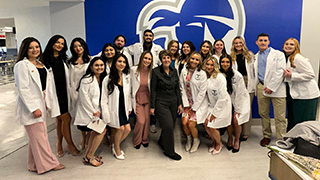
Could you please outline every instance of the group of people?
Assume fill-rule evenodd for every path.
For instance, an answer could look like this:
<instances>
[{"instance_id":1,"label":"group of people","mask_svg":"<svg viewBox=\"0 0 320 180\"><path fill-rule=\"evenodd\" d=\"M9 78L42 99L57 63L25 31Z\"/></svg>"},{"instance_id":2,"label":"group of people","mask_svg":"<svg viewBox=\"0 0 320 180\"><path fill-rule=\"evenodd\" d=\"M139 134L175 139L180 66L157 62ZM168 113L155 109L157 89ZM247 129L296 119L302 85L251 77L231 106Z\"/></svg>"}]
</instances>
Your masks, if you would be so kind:
<instances>
[{"instance_id":1,"label":"group of people","mask_svg":"<svg viewBox=\"0 0 320 180\"><path fill-rule=\"evenodd\" d=\"M264 33L259 34L256 41L259 51L256 55L249 51L243 38L238 36L233 39L230 54L227 54L223 40L217 39L213 44L206 40L201 43L199 52L195 51L195 47L191 41L182 42L181 52L179 42L175 40L170 41L166 50L153 43L154 33L150 30L146 30L143 37L144 41L125 47L126 40L123 35L116 36L113 43L106 43L98 55L90 57L88 46L82 38L74 38L70 46L71 58L66 57L67 43L63 36L57 35L50 38L43 53L39 41L32 37L25 38L21 43L17 62L14 69L16 85L18 92L16 114L20 123L24 125L29 137L28 169L40 174L52 170L59 170L66 167L57 160L49 145L45 121L48 114L56 118L57 144L57 157L64 157L62 142L65 138L69 154L78 156L84 148L83 163L98 166L103 164L102 157L94 155L109 128L111 151L117 160L125 160L125 153L120 146L132 130L128 119L132 111L135 115L133 147L139 149L141 145L146 148L149 146L148 132L151 125L155 125L155 119L159 122L161 133L158 143L166 156L174 160L180 160L181 156L174 150L174 130L177 116L181 116L182 129L186 138L185 151L192 153L197 151L200 143L197 125L202 124L213 143L209 146L209 152L214 155L219 154L224 146L221 140L221 133L227 130L228 138L226 148L236 154L240 149L240 142L248 139L251 131L251 105L253 97L257 95L259 112L262 122L263 139L259 142L261 146L269 145L272 136L269 113L270 101L273 102L277 139L281 139L287 131L299 122L315 119L318 98L320 94L312 67L308 59L301 55L298 41L292 37L286 40L281 51L269 47L269 36ZM72 118L83 136L78 149L73 143L70 126ZM98 132L91 125L102 126L104 123L108 127ZM286 111L286 101L288 110L288 125L285 117Z\"/></svg>"}]
</instances>

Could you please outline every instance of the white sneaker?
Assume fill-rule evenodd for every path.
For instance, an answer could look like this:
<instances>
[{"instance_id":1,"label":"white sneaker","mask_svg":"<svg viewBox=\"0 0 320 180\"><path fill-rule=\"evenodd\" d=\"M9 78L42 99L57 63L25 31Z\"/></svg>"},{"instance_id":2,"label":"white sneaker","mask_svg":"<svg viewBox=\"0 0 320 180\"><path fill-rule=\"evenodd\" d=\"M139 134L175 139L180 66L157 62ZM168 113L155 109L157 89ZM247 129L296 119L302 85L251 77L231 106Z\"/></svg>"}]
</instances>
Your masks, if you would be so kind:
<instances>
[{"instance_id":1,"label":"white sneaker","mask_svg":"<svg viewBox=\"0 0 320 180\"><path fill-rule=\"evenodd\" d=\"M152 133L156 133L157 131L156 125L151 125L150 128L150 132Z\"/></svg>"},{"instance_id":2,"label":"white sneaker","mask_svg":"<svg viewBox=\"0 0 320 180\"><path fill-rule=\"evenodd\" d=\"M190 152L191 153L193 153L197 151L200 144L200 140L198 138L194 138L193 140L193 144L191 149Z\"/></svg>"},{"instance_id":3,"label":"white sneaker","mask_svg":"<svg viewBox=\"0 0 320 180\"><path fill-rule=\"evenodd\" d=\"M187 142L185 146L185 150L188 152L190 151L192 144L192 138L190 134L188 137L187 135Z\"/></svg>"}]
</instances>

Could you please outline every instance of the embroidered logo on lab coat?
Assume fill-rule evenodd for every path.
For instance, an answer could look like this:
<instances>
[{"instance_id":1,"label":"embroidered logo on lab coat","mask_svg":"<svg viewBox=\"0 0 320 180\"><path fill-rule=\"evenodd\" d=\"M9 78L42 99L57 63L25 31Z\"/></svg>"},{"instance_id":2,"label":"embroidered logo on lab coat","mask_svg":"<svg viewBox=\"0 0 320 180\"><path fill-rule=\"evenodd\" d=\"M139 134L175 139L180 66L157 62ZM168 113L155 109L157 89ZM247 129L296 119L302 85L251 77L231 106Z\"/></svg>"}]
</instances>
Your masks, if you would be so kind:
<instances>
[{"instance_id":1,"label":"embroidered logo on lab coat","mask_svg":"<svg viewBox=\"0 0 320 180\"><path fill-rule=\"evenodd\" d=\"M212 95L215 96L217 95L217 91L216 90L212 90Z\"/></svg>"},{"instance_id":2,"label":"embroidered logo on lab coat","mask_svg":"<svg viewBox=\"0 0 320 180\"><path fill-rule=\"evenodd\" d=\"M126 77L126 84L129 84L129 77Z\"/></svg>"},{"instance_id":3,"label":"embroidered logo on lab coat","mask_svg":"<svg viewBox=\"0 0 320 180\"><path fill-rule=\"evenodd\" d=\"M196 80L200 80L200 74L196 74L195 78Z\"/></svg>"}]
</instances>

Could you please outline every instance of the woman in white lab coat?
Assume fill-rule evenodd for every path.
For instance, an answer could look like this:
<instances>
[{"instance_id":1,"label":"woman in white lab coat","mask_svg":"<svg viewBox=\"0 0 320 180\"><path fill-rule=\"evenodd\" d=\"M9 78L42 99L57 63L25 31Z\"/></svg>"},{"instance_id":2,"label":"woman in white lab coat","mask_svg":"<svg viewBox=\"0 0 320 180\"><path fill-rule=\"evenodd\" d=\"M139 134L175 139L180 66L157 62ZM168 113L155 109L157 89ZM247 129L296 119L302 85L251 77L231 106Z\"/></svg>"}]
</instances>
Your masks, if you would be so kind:
<instances>
[{"instance_id":1,"label":"woman in white lab coat","mask_svg":"<svg viewBox=\"0 0 320 180\"><path fill-rule=\"evenodd\" d=\"M314 71L310 62L307 58L303 57L300 53L300 49L299 44L297 40L293 38L288 38L284 43L283 48L287 61L286 71L284 70L285 81L288 82L287 98L288 120L288 124L287 129L288 131L292 128L297 124L309 120L315 120L317 110L318 98L320 94L317 82L316 83ZM293 116L289 116L290 113Z\"/></svg>"},{"instance_id":2,"label":"woman in white lab coat","mask_svg":"<svg viewBox=\"0 0 320 180\"><path fill-rule=\"evenodd\" d=\"M136 121L134 129L134 139L133 146L137 149L139 149L141 144L145 147L148 147L149 143L148 134L150 122L150 83L151 75L152 71L153 59L151 52L146 51L141 54L139 65L131 67L130 72L131 76L132 90L132 104L134 111L136 115Z\"/></svg>"},{"instance_id":3,"label":"woman in white lab coat","mask_svg":"<svg viewBox=\"0 0 320 180\"><path fill-rule=\"evenodd\" d=\"M80 155L81 153L76 147L73 142L71 134L71 130L70 126L71 122L71 116L69 112L73 111L72 110L71 99L70 91L69 72L67 65L66 66L67 54L66 56L67 46L66 41L64 37L60 35L55 35L50 38L42 55L40 58L40 60L46 67L49 71L53 75L56 88L56 95L58 99L60 114L57 118L56 130L57 132L57 156L60 157L64 156L64 150L63 152L62 141L64 137L68 145L67 148L68 152L73 155L76 156Z\"/></svg>"},{"instance_id":4,"label":"woman in white lab coat","mask_svg":"<svg viewBox=\"0 0 320 180\"><path fill-rule=\"evenodd\" d=\"M221 140L219 128L223 128L229 126L231 123L230 119L232 118L232 107L230 95L228 94L226 84L226 80L223 74L221 74L219 70L219 66L215 57L208 57L204 63L204 68L207 74L208 78L207 82L208 86L207 88L208 106L208 114L206 119L204 125L206 131L209 135L213 142L210 148L209 147L209 152L213 155L220 153L223 146Z\"/></svg>"},{"instance_id":5,"label":"woman in white lab coat","mask_svg":"<svg viewBox=\"0 0 320 180\"><path fill-rule=\"evenodd\" d=\"M38 59L41 54L41 47L39 41L31 36L22 41L19 51L18 60L14 68L14 76L17 89L16 118L25 128L27 132L29 140L28 147L28 167L29 171L33 171L41 174L51 170L60 170L66 167L59 162L51 150L48 138L46 122L47 112L53 117L60 115L58 105L58 101L55 95L55 87L53 78L46 68Z\"/></svg>"},{"instance_id":6,"label":"woman in white lab coat","mask_svg":"<svg viewBox=\"0 0 320 180\"><path fill-rule=\"evenodd\" d=\"M231 97L233 108L233 114L232 121L231 125L227 127L228 137L228 142L226 146L228 150L232 150L233 154L239 152L240 148L240 136L242 128L241 125L249 121L250 113L250 99L249 94L245 86L243 78L241 74L237 71L232 69L232 58L228 55L222 55L219 62L220 64L220 71L226 76L227 84L227 90ZM234 143L233 140L233 129L235 133Z\"/></svg>"},{"instance_id":7,"label":"woman in white lab coat","mask_svg":"<svg viewBox=\"0 0 320 180\"><path fill-rule=\"evenodd\" d=\"M102 111L102 117L105 122L110 122L109 126L113 128L114 140L114 144L112 144L112 152L117 159L121 160L125 159L124 152L120 148L120 143L127 137L131 130L129 122L129 116L132 110L131 101L131 86L129 68L128 62L126 56L122 54L118 54L114 59L111 67L110 72L103 82L102 91L101 103Z\"/></svg>"},{"instance_id":8,"label":"woman in white lab coat","mask_svg":"<svg viewBox=\"0 0 320 180\"><path fill-rule=\"evenodd\" d=\"M90 122L97 123L102 120L100 118L101 113L100 102L100 96L102 81L106 77L105 64L100 57L96 57L92 59L86 72L81 79L79 89L78 87L79 95L74 125L77 125L78 129L84 132L89 132L92 130L87 127ZM99 157L95 157L94 155L102 140L105 134L106 129L101 133L94 131L92 131L88 141L88 146L85 153L83 158L84 162L96 167L102 165L103 161Z\"/></svg>"},{"instance_id":9,"label":"woman in white lab coat","mask_svg":"<svg viewBox=\"0 0 320 180\"><path fill-rule=\"evenodd\" d=\"M101 56L100 56L103 61L105 62L106 66L106 70L107 74L109 74L112 63L114 58L117 53L116 48L113 44L109 43L106 43L103 47L101 52Z\"/></svg>"},{"instance_id":10,"label":"woman in white lab coat","mask_svg":"<svg viewBox=\"0 0 320 180\"><path fill-rule=\"evenodd\" d=\"M250 109L253 100L255 89L254 67L254 63L255 59L254 60L254 55L251 51L250 52L246 46L245 40L240 36L238 36L233 39L232 44L230 56L232 57L232 66L234 70L236 70L241 73L244 79L244 81L250 96ZM246 141L251 133L251 114L250 112L250 117L248 122L243 124L242 127L242 134L240 138L240 141Z\"/></svg>"},{"instance_id":11,"label":"woman in white lab coat","mask_svg":"<svg viewBox=\"0 0 320 180\"><path fill-rule=\"evenodd\" d=\"M76 111L76 106L78 98L78 93L77 89L79 86L81 77L85 74L89 64L91 57L90 59L88 47L86 43L82 38L78 37L77 37L72 40L70 47L70 49L72 56L68 61L69 67L70 87L70 91L72 103L72 112L70 112L72 117L76 114L75 109ZM80 144L79 145L80 150L83 150L88 143L89 133L84 131L82 131L82 139Z\"/></svg>"},{"instance_id":12,"label":"woman in white lab coat","mask_svg":"<svg viewBox=\"0 0 320 180\"><path fill-rule=\"evenodd\" d=\"M207 58L208 58L212 56L212 43L210 41L206 40L204 41L200 44L200 48L199 52L201 55L204 62Z\"/></svg>"},{"instance_id":13,"label":"woman in white lab coat","mask_svg":"<svg viewBox=\"0 0 320 180\"><path fill-rule=\"evenodd\" d=\"M204 123L206 112L206 106L200 106L204 103L206 103L207 78L206 72L202 70L202 58L199 52L193 52L190 57L186 63L186 65L182 70L180 76L180 85L182 98L182 102L184 109L182 116L182 123L183 129L187 137L187 142L185 148L186 151L191 153L196 152L200 144L200 141L198 137L198 131L196 127L197 123L198 124Z\"/></svg>"},{"instance_id":14,"label":"woman in white lab coat","mask_svg":"<svg viewBox=\"0 0 320 180\"><path fill-rule=\"evenodd\" d=\"M179 77L180 75L180 74L185 65L191 54L192 53L195 51L195 47L193 43L190 41L186 41L184 42L183 42L181 50L181 55L179 59L179 65L177 70Z\"/></svg>"},{"instance_id":15,"label":"woman in white lab coat","mask_svg":"<svg viewBox=\"0 0 320 180\"><path fill-rule=\"evenodd\" d=\"M220 57L223 55L227 55L226 49L225 48L225 44L223 40L221 39L216 39L213 44L212 53L213 57L215 57L218 61L219 64Z\"/></svg>"}]
</instances>

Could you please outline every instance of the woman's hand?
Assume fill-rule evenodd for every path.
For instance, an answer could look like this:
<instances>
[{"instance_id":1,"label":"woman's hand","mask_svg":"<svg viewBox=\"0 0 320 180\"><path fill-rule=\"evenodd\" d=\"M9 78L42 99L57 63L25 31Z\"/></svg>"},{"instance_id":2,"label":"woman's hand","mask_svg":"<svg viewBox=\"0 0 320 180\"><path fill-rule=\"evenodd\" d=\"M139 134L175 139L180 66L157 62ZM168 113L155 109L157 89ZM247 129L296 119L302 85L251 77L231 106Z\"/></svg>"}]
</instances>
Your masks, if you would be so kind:
<instances>
[{"instance_id":1,"label":"woman's hand","mask_svg":"<svg viewBox=\"0 0 320 180\"><path fill-rule=\"evenodd\" d=\"M42 113L40 109L36 109L33 113L33 115L35 119L41 117L42 115Z\"/></svg>"},{"instance_id":2,"label":"woman's hand","mask_svg":"<svg viewBox=\"0 0 320 180\"><path fill-rule=\"evenodd\" d=\"M179 116L182 112L182 107L181 103L178 107L178 111L177 112Z\"/></svg>"},{"instance_id":3,"label":"woman's hand","mask_svg":"<svg viewBox=\"0 0 320 180\"><path fill-rule=\"evenodd\" d=\"M209 121L211 122L215 119L217 118L215 116L211 114Z\"/></svg>"},{"instance_id":4,"label":"woman's hand","mask_svg":"<svg viewBox=\"0 0 320 180\"><path fill-rule=\"evenodd\" d=\"M283 69L284 73L285 74L283 74L285 78L289 78L289 80L292 76L292 73L290 69Z\"/></svg>"},{"instance_id":5,"label":"woman's hand","mask_svg":"<svg viewBox=\"0 0 320 180\"><path fill-rule=\"evenodd\" d=\"M93 112L93 116L98 117L99 118L100 116L100 112L98 111L94 113Z\"/></svg>"},{"instance_id":6,"label":"woman's hand","mask_svg":"<svg viewBox=\"0 0 320 180\"><path fill-rule=\"evenodd\" d=\"M150 110L150 114L153 115L155 115L155 112L154 114L155 110L156 109L152 108Z\"/></svg>"}]
</instances>

